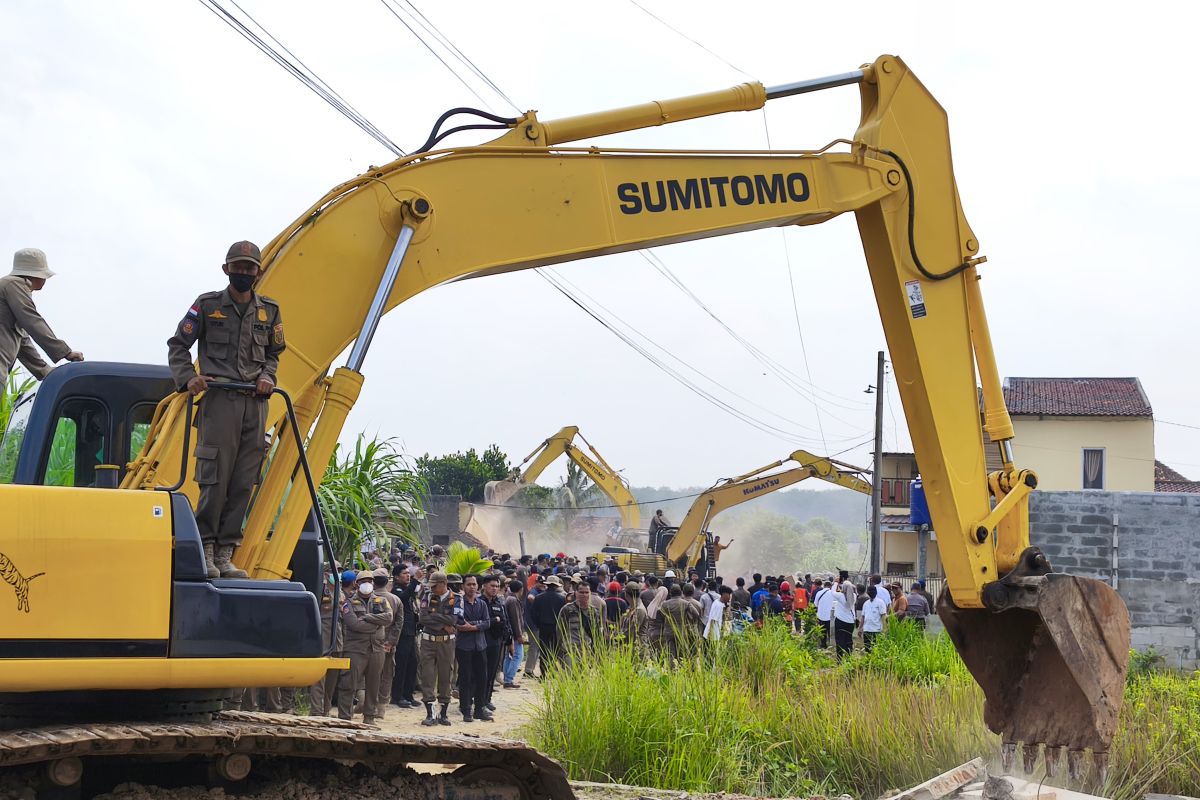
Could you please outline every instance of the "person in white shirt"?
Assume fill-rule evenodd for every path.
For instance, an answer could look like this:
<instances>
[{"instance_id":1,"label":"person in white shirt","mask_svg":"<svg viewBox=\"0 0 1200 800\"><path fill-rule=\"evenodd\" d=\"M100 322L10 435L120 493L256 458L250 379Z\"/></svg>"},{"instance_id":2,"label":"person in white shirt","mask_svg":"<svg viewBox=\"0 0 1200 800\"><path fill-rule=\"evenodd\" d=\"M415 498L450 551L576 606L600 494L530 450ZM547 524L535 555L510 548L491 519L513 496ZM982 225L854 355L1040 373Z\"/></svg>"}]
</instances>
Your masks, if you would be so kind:
<instances>
[{"instance_id":1,"label":"person in white shirt","mask_svg":"<svg viewBox=\"0 0 1200 800\"><path fill-rule=\"evenodd\" d=\"M829 645L831 621L833 616L834 596L831 581L825 581L822 587L815 592L814 599L817 618L823 630L821 646L826 649Z\"/></svg>"},{"instance_id":2,"label":"person in white shirt","mask_svg":"<svg viewBox=\"0 0 1200 800\"><path fill-rule=\"evenodd\" d=\"M703 638L708 641L719 641L722 636L725 622L725 610L729 605L732 594L732 588L723 585L720 589L719 599L712 602L705 624Z\"/></svg>"},{"instance_id":3,"label":"person in white shirt","mask_svg":"<svg viewBox=\"0 0 1200 800\"><path fill-rule=\"evenodd\" d=\"M877 593L880 598L890 606L893 599L887 586L882 583L882 579L880 575L872 575L870 579L870 584L876 587Z\"/></svg>"},{"instance_id":4,"label":"person in white shirt","mask_svg":"<svg viewBox=\"0 0 1200 800\"><path fill-rule=\"evenodd\" d=\"M867 590L868 601L864 604L862 611L863 636L864 650L869 653L873 647L874 641L883 629L883 621L888 612L888 605L882 598L876 586L870 586Z\"/></svg>"},{"instance_id":5,"label":"person in white shirt","mask_svg":"<svg viewBox=\"0 0 1200 800\"><path fill-rule=\"evenodd\" d=\"M855 602L857 598L857 593L853 584L849 579L847 570L840 571L838 584L833 588L834 598L834 628L836 655L839 660L853 650L853 635L856 618Z\"/></svg>"}]
</instances>

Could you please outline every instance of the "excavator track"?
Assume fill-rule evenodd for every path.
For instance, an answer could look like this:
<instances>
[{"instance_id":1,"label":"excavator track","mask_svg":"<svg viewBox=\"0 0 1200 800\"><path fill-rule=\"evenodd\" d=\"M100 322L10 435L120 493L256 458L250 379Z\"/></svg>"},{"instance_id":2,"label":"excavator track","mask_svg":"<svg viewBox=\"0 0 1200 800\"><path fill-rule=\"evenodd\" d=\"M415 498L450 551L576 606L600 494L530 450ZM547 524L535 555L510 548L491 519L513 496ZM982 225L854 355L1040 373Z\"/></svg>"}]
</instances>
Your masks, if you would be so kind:
<instances>
[{"instance_id":1,"label":"excavator track","mask_svg":"<svg viewBox=\"0 0 1200 800\"><path fill-rule=\"evenodd\" d=\"M177 771L181 765L206 768L216 783L242 781L260 764L300 759L309 764L322 761L341 766L360 764L401 787L409 778L422 791L405 794L468 800L575 800L563 767L520 741L481 737L450 737L388 733L368 725L324 717L299 717L281 714L225 711L206 722L124 722L50 726L0 731L0 774L21 767L35 767L38 783L34 790L47 797L72 796L69 789L86 784L90 767L102 765L126 771L140 765L163 766ZM418 774L406 769L411 764L461 765L450 774Z\"/></svg>"}]
</instances>

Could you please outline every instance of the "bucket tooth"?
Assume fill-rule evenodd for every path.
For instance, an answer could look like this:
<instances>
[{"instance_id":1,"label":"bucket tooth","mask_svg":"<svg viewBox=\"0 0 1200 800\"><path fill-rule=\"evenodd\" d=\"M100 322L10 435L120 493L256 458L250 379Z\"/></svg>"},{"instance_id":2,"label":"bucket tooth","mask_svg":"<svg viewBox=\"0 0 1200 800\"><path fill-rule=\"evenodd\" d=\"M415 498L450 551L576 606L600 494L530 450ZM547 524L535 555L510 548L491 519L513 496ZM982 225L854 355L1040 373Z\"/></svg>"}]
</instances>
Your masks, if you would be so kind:
<instances>
[{"instance_id":1,"label":"bucket tooth","mask_svg":"<svg viewBox=\"0 0 1200 800\"><path fill-rule=\"evenodd\" d=\"M1024 772L1031 775L1034 772L1039 752L1039 743L1025 743L1022 748L1022 760Z\"/></svg>"},{"instance_id":2,"label":"bucket tooth","mask_svg":"<svg viewBox=\"0 0 1200 800\"><path fill-rule=\"evenodd\" d=\"M1060 746L1047 744L1044 749L1044 759L1047 777L1055 777L1058 771L1062 749Z\"/></svg>"},{"instance_id":3,"label":"bucket tooth","mask_svg":"<svg viewBox=\"0 0 1200 800\"><path fill-rule=\"evenodd\" d=\"M1082 780L1086 769L1085 752L1081 750L1070 749L1067 754L1068 774L1071 780L1077 782Z\"/></svg>"},{"instance_id":4,"label":"bucket tooth","mask_svg":"<svg viewBox=\"0 0 1200 800\"><path fill-rule=\"evenodd\" d=\"M1002 765L1006 774L1011 774L1015 764L1017 746L1016 742L1006 741L1002 743L1001 752Z\"/></svg>"},{"instance_id":5,"label":"bucket tooth","mask_svg":"<svg viewBox=\"0 0 1200 800\"><path fill-rule=\"evenodd\" d=\"M1107 780L1108 766L1108 754L1105 752L1093 752L1093 763L1096 774L1096 779L1099 785L1103 786Z\"/></svg>"}]
</instances>

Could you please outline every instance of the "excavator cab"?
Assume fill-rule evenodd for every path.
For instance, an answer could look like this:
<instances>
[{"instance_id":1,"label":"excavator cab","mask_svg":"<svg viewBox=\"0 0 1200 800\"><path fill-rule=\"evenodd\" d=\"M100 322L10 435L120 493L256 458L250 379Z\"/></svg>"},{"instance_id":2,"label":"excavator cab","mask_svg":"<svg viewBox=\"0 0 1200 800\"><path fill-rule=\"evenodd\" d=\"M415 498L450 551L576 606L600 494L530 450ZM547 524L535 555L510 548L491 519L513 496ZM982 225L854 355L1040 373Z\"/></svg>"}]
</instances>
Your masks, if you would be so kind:
<instances>
[{"instance_id":1,"label":"excavator cab","mask_svg":"<svg viewBox=\"0 0 1200 800\"><path fill-rule=\"evenodd\" d=\"M0 569L16 598L0 599L0 728L57 718L78 720L84 710L95 719L213 713L232 685L306 685L328 667L318 606L323 571L315 534L306 535L292 562L299 580L208 579L198 529L188 497L177 491L116 490L116 473L139 451L159 399L175 390L167 367L84 361L60 366L14 408L0 451L0 478L12 485L0 486L0 514L9 521L0 555ZM62 614L64 600L74 609Z\"/></svg>"}]
</instances>

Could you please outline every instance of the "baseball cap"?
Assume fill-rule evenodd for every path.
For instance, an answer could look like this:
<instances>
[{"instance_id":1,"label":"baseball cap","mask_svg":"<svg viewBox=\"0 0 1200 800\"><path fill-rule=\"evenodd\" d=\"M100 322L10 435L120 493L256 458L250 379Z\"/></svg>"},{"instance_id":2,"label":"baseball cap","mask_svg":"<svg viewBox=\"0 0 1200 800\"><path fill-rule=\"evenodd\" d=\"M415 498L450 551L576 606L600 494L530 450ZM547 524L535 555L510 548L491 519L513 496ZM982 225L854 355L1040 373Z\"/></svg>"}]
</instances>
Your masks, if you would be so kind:
<instances>
[{"instance_id":1,"label":"baseball cap","mask_svg":"<svg viewBox=\"0 0 1200 800\"><path fill-rule=\"evenodd\" d=\"M555 555L555 558L560 559L565 559L566 557L565 553L560 552Z\"/></svg>"},{"instance_id":2,"label":"baseball cap","mask_svg":"<svg viewBox=\"0 0 1200 800\"><path fill-rule=\"evenodd\" d=\"M342 573L341 578L342 582L351 582L355 581L357 577L357 573L352 570L347 570Z\"/></svg>"},{"instance_id":3,"label":"baseball cap","mask_svg":"<svg viewBox=\"0 0 1200 800\"><path fill-rule=\"evenodd\" d=\"M374 578L374 572L364 570L357 573L356 581L369 580L373 582Z\"/></svg>"},{"instance_id":4,"label":"baseball cap","mask_svg":"<svg viewBox=\"0 0 1200 800\"><path fill-rule=\"evenodd\" d=\"M261 266L261 253L258 247L251 242L243 240L235 243L228 249L225 263L228 264L237 261L250 261L256 265Z\"/></svg>"},{"instance_id":5,"label":"baseball cap","mask_svg":"<svg viewBox=\"0 0 1200 800\"><path fill-rule=\"evenodd\" d=\"M447 574L443 572L434 572L430 577L430 584L447 583Z\"/></svg>"},{"instance_id":6,"label":"baseball cap","mask_svg":"<svg viewBox=\"0 0 1200 800\"><path fill-rule=\"evenodd\" d=\"M913 586L918 586L924 589L926 584L924 580L918 579L913 582Z\"/></svg>"},{"instance_id":7,"label":"baseball cap","mask_svg":"<svg viewBox=\"0 0 1200 800\"><path fill-rule=\"evenodd\" d=\"M382 567L373 570L373 576L378 577L389 577L389 574L386 568Z\"/></svg>"},{"instance_id":8,"label":"baseball cap","mask_svg":"<svg viewBox=\"0 0 1200 800\"><path fill-rule=\"evenodd\" d=\"M616 581L613 581L608 584L608 592L617 592L621 591L621 584Z\"/></svg>"}]
</instances>

